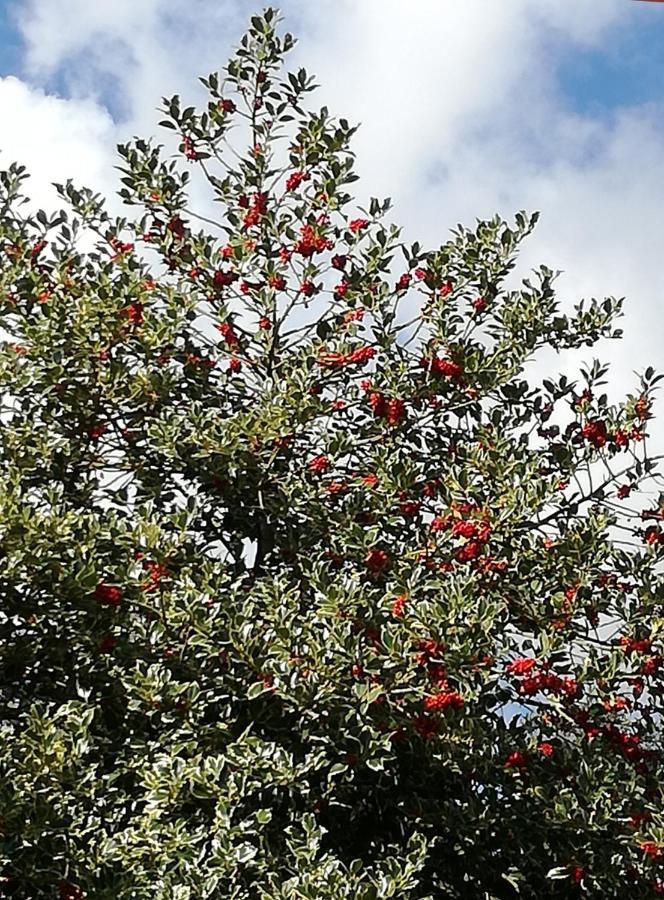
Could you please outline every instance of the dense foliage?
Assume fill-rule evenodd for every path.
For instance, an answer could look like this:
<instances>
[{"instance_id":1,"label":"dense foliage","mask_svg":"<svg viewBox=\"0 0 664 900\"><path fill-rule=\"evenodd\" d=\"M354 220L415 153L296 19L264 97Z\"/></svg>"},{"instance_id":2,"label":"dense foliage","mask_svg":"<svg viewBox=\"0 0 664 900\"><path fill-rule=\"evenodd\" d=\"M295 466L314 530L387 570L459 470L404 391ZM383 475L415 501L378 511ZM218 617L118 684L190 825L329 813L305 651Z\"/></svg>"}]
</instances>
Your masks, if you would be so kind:
<instances>
[{"instance_id":1,"label":"dense foliage","mask_svg":"<svg viewBox=\"0 0 664 900\"><path fill-rule=\"evenodd\" d=\"M590 302L561 313L548 268L509 288L516 255L536 216L459 226L438 250L404 245L383 201L358 209L346 188L354 180L349 123L303 106L313 83L305 71L283 74L283 56L294 44L271 9L256 17L224 74L201 79L210 96L203 110L164 101L173 152L141 139L120 148L126 219L112 217L100 197L69 183L59 188L67 212L47 215L22 202L24 171L16 165L1 173L0 264L2 417L0 451L1 829L4 897L115 900L227 898L446 898L647 897L664 892L662 778L664 500L646 436L656 375L648 369L626 402L614 407L600 391L605 368L596 361L573 382L561 376L530 385L524 370L538 350L588 347L616 332L620 301ZM204 185L214 202L195 214L190 197Z\"/></svg>"}]
</instances>

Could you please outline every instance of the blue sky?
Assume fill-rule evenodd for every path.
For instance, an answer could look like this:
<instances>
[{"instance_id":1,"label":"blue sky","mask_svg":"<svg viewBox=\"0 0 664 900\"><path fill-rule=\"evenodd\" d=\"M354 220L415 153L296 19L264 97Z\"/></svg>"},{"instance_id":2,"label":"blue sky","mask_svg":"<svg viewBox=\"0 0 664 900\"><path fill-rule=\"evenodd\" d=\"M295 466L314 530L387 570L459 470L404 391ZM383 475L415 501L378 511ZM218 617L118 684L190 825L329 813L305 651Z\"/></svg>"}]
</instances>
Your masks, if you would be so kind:
<instances>
[{"instance_id":1,"label":"blue sky","mask_svg":"<svg viewBox=\"0 0 664 900\"><path fill-rule=\"evenodd\" d=\"M21 51L22 39L16 24L13 19L11 8L9 4L0 5L0 75L16 74L21 66Z\"/></svg>"},{"instance_id":2,"label":"blue sky","mask_svg":"<svg viewBox=\"0 0 664 900\"><path fill-rule=\"evenodd\" d=\"M585 115L608 115L616 108L651 102L661 102L664 97L664 5L634 3L635 7L627 23L612 34L612 39L598 47L582 48L567 47L558 61L559 86L567 101L574 110Z\"/></svg>"}]
</instances>

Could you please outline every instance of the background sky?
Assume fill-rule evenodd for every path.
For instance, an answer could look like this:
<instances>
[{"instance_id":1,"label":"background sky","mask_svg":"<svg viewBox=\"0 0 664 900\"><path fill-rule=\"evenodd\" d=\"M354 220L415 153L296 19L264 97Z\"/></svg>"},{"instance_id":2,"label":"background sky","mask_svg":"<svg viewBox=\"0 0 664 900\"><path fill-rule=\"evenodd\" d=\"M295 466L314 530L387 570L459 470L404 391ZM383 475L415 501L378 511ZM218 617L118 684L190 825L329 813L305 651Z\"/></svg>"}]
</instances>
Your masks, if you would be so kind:
<instances>
[{"instance_id":1,"label":"background sky","mask_svg":"<svg viewBox=\"0 0 664 900\"><path fill-rule=\"evenodd\" d=\"M403 225L405 239L437 247L457 222L472 225L476 218L539 209L543 217L523 256L521 272L541 262L564 272L557 285L566 309L583 297L625 296L624 339L586 351L614 364L609 390L613 400L637 386L633 372L651 364L664 371L664 4L614 0L287 0L280 5L288 29L300 39L291 66L305 66L322 85L313 102L362 125L354 143L361 180L354 187L360 204L370 196L394 198L393 219ZM0 167L16 158L33 173L32 194L42 206L53 202L48 184L68 178L111 195L117 188L115 144L132 136L156 134L160 97L177 92L193 102L198 96L196 77L222 68L257 4L231 0L0 0ZM661 421L650 430L664 453L664 391ZM572 374L576 359L567 358L545 362Z\"/></svg>"}]
</instances>

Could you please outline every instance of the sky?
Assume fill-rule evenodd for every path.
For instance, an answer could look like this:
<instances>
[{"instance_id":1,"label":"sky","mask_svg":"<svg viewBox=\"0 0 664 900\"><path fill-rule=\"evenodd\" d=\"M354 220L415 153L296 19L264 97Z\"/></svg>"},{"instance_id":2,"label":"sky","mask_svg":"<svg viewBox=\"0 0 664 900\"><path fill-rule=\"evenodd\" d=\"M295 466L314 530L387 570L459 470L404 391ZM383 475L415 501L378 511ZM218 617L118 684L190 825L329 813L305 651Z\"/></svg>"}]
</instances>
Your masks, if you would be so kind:
<instances>
[{"instance_id":1,"label":"sky","mask_svg":"<svg viewBox=\"0 0 664 900\"><path fill-rule=\"evenodd\" d=\"M624 341L606 343L588 353L613 364L609 390L612 401L637 387L634 373L649 364L664 370L663 250L664 246L664 4L615 0L288 0L280 4L286 27L300 39L291 63L318 76L317 104L362 125L354 143L361 180L354 185L359 204L370 196L394 198L393 219L403 226L405 239L434 247L447 240L450 227L499 213L507 218L519 209L540 210L542 220L523 253L520 273L540 263L563 272L557 285L565 311L583 297L625 296ZM236 0L115 0L110 4L81 0L0 0L0 167L16 159L33 172L32 194L41 205L54 202L49 183L69 178L110 195L117 189L115 145L134 136L156 135L160 97L177 92L196 101L197 77L222 68L257 4ZM578 360L568 357L545 362L572 375ZM650 430L664 453L664 390L661 421Z\"/></svg>"}]
</instances>

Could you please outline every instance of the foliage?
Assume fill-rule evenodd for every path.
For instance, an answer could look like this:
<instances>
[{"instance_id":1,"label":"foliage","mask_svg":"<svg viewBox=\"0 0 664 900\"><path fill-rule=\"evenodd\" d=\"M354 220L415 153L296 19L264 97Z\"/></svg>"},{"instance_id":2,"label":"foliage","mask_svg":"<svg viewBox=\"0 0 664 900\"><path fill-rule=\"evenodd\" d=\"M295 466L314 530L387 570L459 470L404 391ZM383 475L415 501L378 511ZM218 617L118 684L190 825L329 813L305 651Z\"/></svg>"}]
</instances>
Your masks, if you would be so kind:
<instances>
[{"instance_id":1,"label":"foliage","mask_svg":"<svg viewBox=\"0 0 664 900\"><path fill-rule=\"evenodd\" d=\"M645 435L657 376L649 368L625 403L612 407L600 389L606 369L596 361L574 382L561 377L531 385L524 370L540 349L592 347L601 337L618 337L619 300L591 301L564 315L554 293L554 273L543 266L514 290L507 279L536 215L459 226L438 250L406 245L386 218L390 202L374 200L359 212L347 190L354 179L349 122L304 107L313 83L305 71L283 74L283 58L294 42L269 9L255 18L224 74L201 79L210 99L200 110L166 98L162 125L180 140L175 154L142 139L120 148L126 218L113 218L98 195L69 183L58 188L67 209L50 217L23 204L24 169L14 165L1 176L0 259L2 420L0 545L2 726L0 799L5 895L18 898L266 898L444 898L647 897L659 892L664 852L661 752L664 496L641 493L657 476ZM215 203L207 217L191 210L190 192L203 181Z\"/></svg>"}]
</instances>

